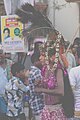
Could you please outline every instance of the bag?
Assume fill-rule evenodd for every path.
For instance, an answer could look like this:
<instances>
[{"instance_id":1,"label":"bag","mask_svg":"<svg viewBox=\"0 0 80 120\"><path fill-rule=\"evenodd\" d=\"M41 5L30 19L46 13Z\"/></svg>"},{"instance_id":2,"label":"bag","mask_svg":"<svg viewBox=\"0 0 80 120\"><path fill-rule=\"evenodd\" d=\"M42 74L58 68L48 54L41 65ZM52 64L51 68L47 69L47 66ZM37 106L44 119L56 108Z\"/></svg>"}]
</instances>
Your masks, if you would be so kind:
<instances>
[{"instance_id":1,"label":"bag","mask_svg":"<svg viewBox=\"0 0 80 120\"><path fill-rule=\"evenodd\" d=\"M65 115L69 118L73 117L74 115L74 97L71 86L70 85L69 78L68 74L66 70L64 71L63 69L63 74L64 80L63 78L64 82L64 96L62 98L62 106L64 110ZM64 73L65 71L66 73L67 74Z\"/></svg>"}]
</instances>

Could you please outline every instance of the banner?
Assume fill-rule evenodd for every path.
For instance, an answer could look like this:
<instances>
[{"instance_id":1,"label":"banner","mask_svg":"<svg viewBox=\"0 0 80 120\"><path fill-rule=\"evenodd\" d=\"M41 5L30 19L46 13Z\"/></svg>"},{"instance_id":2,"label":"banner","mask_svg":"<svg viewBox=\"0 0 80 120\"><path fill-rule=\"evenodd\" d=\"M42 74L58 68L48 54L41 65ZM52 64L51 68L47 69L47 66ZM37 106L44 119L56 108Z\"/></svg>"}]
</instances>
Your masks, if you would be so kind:
<instances>
[{"instance_id":1,"label":"banner","mask_svg":"<svg viewBox=\"0 0 80 120\"><path fill-rule=\"evenodd\" d=\"M12 41L13 40L9 41L5 41L3 44L3 51L7 53L11 53L12 51L12 53L17 52L25 52L24 45L24 40L17 40L19 39Z\"/></svg>"},{"instance_id":2,"label":"banner","mask_svg":"<svg viewBox=\"0 0 80 120\"><path fill-rule=\"evenodd\" d=\"M17 21L17 17L19 16L16 15L11 15L7 16L1 16L1 35L3 48L4 50L4 47L6 52L6 47L8 52L8 43L9 45L9 50L10 48L10 44L12 48L13 41L17 41L22 40L23 41L21 37L23 28L23 24L22 23ZM14 52L18 52L17 51L16 47ZM19 53L19 48L18 51ZM11 42L12 40L12 44ZM6 46L7 44L7 47ZM21 50L20 51L21 53Z\"/></svg>"}]
</instances>

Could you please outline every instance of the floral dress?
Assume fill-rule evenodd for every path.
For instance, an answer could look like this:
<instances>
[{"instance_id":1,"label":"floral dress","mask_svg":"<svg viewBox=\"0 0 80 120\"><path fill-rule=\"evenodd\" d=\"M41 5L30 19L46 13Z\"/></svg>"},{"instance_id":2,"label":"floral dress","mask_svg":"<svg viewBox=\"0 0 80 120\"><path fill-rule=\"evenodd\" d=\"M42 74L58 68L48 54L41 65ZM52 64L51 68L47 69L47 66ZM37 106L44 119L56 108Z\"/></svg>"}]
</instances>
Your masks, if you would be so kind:
<instances>
[{"instance_id":1,"label":"floral dress","mask_svg":"<svg viewBox=\"0 0 80 120\"><path fill-rule=\"evenodd\" d=\"M61 105L62 104L54 105L54 96L53 95L45 94L45 98L44 96L45 100L45 106L41 114L41 120L67 120L66 116L64 115L64 111ZM56 73L54 72L53 74L52 72L47 70L47 66L43 66L42 70L43 82L43 87L49 89L54 89L58 86L56 77ZM59 63L57 66L57 70L58 68L61 69L62 69L62 67Z\"/></svg>"}]
</instances>

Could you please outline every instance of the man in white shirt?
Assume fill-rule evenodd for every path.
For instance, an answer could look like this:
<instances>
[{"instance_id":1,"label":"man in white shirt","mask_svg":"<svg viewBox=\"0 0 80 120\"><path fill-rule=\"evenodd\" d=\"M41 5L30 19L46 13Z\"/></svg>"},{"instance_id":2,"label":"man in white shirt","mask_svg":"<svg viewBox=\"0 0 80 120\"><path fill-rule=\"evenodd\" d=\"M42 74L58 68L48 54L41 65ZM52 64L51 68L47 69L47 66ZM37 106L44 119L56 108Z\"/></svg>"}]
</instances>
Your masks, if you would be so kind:
<instances>
[{"instance_id":1,"label":"man in white shirt","mask_svg":"<svg viewBox=\"0 0 80 120\"><path fill-rule=\"evenodd\" d=\"M74 55L72 51L73 46L72 44L66 54L66 57L68 61L68 65L67 72L69 73L71 68L76 67L76 60ZM67 41L65 43L65 49L67 50L70 43L71 42Z\"/></svg>"},{"instance_id":2,"label":"man in white shirt","mask_svg":"<svg viewBox=\"0 0 80 120\"><path fill-rule=\"evenodd\" d=\"M4 120L5 119L5 115L7 110L7 106L5 100L5 85L6 85L8 81L7 79L6 68L5 70L6 66L6 62L5 58L1 57L0 58L0 120Z\"/></svg>"},{"instance_id":3,"label":"man in white shirt","mask_svg":"<svg viewBox=\"0 0 80 120\"><path fill-rule=\"evenodd\" d=\"M72 120L80 120L80 66L76 67L75 67L70 70L69 75L70 84L72 88L74 95L75 103L74 104L75 108L74 113L74 119Z\"/></svg>"},{"instance_id":4,"label":"man in white shirt","mask_svg":"<svg viewBox=\"0 0 80 120\"><path fill-rule=\"evenodd\" d=\"M68 73L69 73L71 68L76 67L76 61L74 55L73 56L72 52L68 51L67 55L66 55L69 65L67 69Z\"/></svg>"}]
</instances>

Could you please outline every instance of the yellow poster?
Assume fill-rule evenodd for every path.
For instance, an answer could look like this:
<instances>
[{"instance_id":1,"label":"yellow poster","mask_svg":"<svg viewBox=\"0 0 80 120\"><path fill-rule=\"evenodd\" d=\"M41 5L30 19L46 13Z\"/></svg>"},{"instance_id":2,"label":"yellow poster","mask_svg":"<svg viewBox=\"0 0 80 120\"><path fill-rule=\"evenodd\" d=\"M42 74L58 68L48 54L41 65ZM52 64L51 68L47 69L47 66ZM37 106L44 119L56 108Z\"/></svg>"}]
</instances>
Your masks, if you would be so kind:
<instances>
[{"instance_id":1,"label":"yellow poster","mask_svg":"<svg viewBox=\"0 0 80 120\"><path fill-rule=\"evenodd\" d=\"M2 42L8 41L11 40L16 40L18 39L16 38L21 39L21 36L23 28L23 24L22 23L17 21L17 15L11 15L7 16L1 16L1 32Z\"/></svg>"},{"instance_id":2,"label":"yellow poster","mask_svg":"<svg viewBox=\"0 0 80 120\"><path fill-rule=\"evenodd\" d=\"M1 16L1 35L2 41L3 51L7 53L16 52L24 52L25 51L24 46L24 40L22 40L22 36L23 24L22 23L17 21L17 15L10 15L8 16Z\"/></svg>"}]
</instances>

